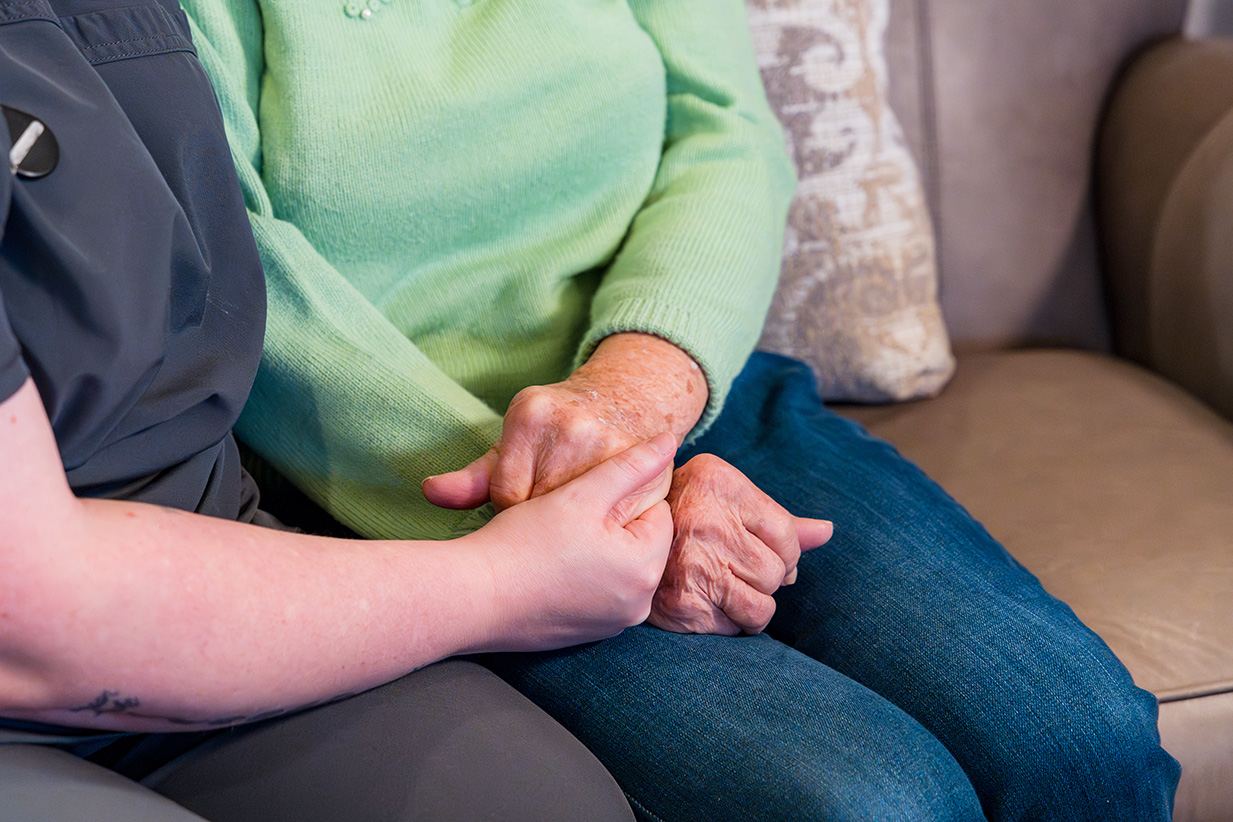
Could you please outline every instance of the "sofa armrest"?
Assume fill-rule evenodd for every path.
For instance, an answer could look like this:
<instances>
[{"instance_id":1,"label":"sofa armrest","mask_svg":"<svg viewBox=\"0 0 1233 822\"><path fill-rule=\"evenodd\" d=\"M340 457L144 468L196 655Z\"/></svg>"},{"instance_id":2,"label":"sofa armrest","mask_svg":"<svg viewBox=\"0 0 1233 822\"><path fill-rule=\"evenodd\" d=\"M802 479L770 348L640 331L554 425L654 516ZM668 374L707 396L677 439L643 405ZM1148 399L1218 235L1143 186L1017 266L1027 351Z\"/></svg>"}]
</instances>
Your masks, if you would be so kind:
<instances>
[{"instance_id":1,"label":"sofa armrest","mask_svg":"<svg viewBox=\"0 0 1233 822\"><path fill-rule=\"evenodd\" d=\"M1186 40L1176 39L1158 45L1141 55L1128 69L1112 97L1099 140L1097 162L1097 205L1116 343L1120 352L1173 380L1233 419L1233 39Z\"/></svg>"}]
</instances>

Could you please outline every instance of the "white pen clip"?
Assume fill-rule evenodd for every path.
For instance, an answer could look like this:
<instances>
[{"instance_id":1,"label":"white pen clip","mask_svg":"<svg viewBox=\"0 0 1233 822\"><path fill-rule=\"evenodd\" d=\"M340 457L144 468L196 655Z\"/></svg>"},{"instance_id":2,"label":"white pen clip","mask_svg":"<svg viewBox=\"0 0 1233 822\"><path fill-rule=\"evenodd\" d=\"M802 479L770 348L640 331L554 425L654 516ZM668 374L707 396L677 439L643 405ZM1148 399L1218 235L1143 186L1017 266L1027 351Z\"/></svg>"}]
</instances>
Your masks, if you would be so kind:
<instances>
[{"instance_id":1,"label":"white pen clip","mask_svg":"<svg viewBox=\"0 0 1233 822\"><path fill-rule=\"evenodd\" d=\"M43 123L37 120L32 120L10 149L9 158L11 174L17 174L19 167L45 130Z\"/></svg>"}]
</instances>

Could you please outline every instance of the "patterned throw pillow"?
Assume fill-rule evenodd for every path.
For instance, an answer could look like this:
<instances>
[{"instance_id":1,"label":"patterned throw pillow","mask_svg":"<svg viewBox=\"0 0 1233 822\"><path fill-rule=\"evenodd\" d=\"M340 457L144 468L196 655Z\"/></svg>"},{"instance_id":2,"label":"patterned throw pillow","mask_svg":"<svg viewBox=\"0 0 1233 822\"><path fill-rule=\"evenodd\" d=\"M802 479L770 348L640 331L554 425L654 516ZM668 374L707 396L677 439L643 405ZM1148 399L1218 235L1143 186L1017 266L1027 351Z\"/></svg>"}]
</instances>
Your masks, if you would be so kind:
<instances>
[{"instance_id":1,"label":"patterned throw pillow","mask_svg":"<svg viewBox=\"0 0 1233 822\"><path fill-rule=\"evenodd\" d=\"M919 174L887 99L887 70L883 47L890 0L746 0L767 93L783 124L801 182L790 213L782 275L759 347L807 361L817 373L823 398L840 401L879 402L929 396L940 390L953 372L954 363L937 298L936 256L931 225Z\"/></svg>"}]
</instances>

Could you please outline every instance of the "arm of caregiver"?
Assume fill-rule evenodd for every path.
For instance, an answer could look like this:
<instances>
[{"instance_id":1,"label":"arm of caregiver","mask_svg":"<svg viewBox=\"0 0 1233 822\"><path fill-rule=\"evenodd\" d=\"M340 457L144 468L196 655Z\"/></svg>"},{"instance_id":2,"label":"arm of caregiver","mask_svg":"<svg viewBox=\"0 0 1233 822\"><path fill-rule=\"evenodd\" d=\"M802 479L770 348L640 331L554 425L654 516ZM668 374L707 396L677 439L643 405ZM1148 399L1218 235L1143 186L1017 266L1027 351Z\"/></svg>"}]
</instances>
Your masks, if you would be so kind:
<instances>
[{"instance_id":1,"label":"arm of caregiver","mask_svg":"<svg viewBox=\"0 0 1233 822\"><path fill-rule=\"evenodd\" d=\"M263 718L378 685L448 655L462 652L547 649L609 636L645 619L667 553L671 527L665 502L630 521L627 496L641 496L670 463L674 444L667 434L637 446L555 492L502 514L481 530L451 542L403 543L335 540L289 533L138 503L77 498L71 493L38 391L29 379L0 406L0 594L0 716L110 730L163 731L218 727Z\"/></svg>"}]
</instances>

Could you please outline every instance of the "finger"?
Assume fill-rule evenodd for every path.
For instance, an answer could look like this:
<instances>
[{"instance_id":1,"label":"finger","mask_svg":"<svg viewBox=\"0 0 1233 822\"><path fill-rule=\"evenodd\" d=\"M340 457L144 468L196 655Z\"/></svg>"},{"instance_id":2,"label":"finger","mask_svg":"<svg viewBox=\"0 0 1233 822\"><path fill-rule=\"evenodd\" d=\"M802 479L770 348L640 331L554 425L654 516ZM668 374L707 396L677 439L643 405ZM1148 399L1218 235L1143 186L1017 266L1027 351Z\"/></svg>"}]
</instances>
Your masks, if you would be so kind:
<instances>
[{"instance_id":1,"label":"finger","mask_svg":"<svg viewBox=\"0 0 1233 822\"><path fill-rule=\"evenodd\" d=\"M563 486L571 494L584 498L583 503L608 512L609 517L623 527L636 518L626 501L630 497L643 497L652 489L662 484L661 477L675 455L676 441L672 435L665 433L630 448L602 463L590 471Z\"/></svg>"},{"instance_id":2,"label":"finger","mask_svg":"<svg viewBox=\"0 0 1233 822\"><path fill-rule=\"evenodd\" d=\"M662 575L671 547L673 532L673 526L670 509L666 501L660 500L635 519L628 523L625 528L638 542L651 548L656 553L657 576Z\"/></svg>"},{"instance_id":3,"label":"finger","mask_svg":"<svg viewBox=\"0 0 1233 822\"><path fill-rule=\"evenodd\" d=\"M439 507L457 510L475 508L489 501L489 490L492 472L498 461L498 455L495 446L482 456L463 468L449 473L427 477L422 483L422 492L429 502Z\"/></svg>"},{"instance_id":4,"label":"finger","mask_svg":"<svg viewBox=\"0 0 1233 822\"><path fill-rule=\"evenodd\" d=\"M772 597L757 590L746 584L733 575L729 577L720 593L718 605L726 616L745 633L751 635L759 633L769 624L777 605Z\"/></svg>"},{"instance_id":5,"label":"finger","mask_svg":"<svg viewBox=\"0 0 1233 822\"><path fill-rule=\"evenodd\" d=\"M818 547L829 541L833 535L833 523L825 520L794 517L799 545L802 551L807 551Z\"/></svg>"},{"instance_id":6,"label":"finger","mask_svg":"<svg viewBox=\"0 0 1233 822\"><path fill-rule=\"evenodd\" d=\"M827 542L833 534L833 525L830 521L793 517L793 523L796 529L799 547L802 552L814 549ZM798 578L798 566L794 564L788 568L781 585L786 586L794 584Z\"/></svg>"},{"instance_id":7,"label":"finger","mask_svg":"<svg viewBox=\"0 0 1233 822\"><path fill-rule=\"evenodd\" d=\"M753 589L764 595L773 594L782 584L785 577L795 566L787 567L782 558L764 543L747 532L738 531L725 541L724 548L726 555L724 563L725 571Z\"/></svg>"},{"instance_id":8,"label":"finger","mask_svg":"<svg viewBox=\"0 0 1233 822\"><path fill-rule=\"evenodd\" d=\"M615 522L624 523L635 520L651 507L664 500L671 485L673 465L669 464L658 477L635 492L625 497L614 506L609 513L610 518Z\"/></svg>"},{"instance_id":9,"label":"finger","mask_svg":"<svg viewBox=\"0 0 1233 822\"><path fill-rule=\"evenodd\" d=\"M800 557L801 550L794 518L768 497L763 504L759 505L755 509L759 515L753 517L747 512L743 519L743 524L750 535L776 555L780 563L777 573L773 574L776 588L781 584L786 575L792 572L796 567ZM760 585L754 585L766 593L773 593L774 589L766 590ZM770 575L772 569L766 568L766 572ZM746 580L753 584L753 580Z\"/></svg>"}]
</instances>

